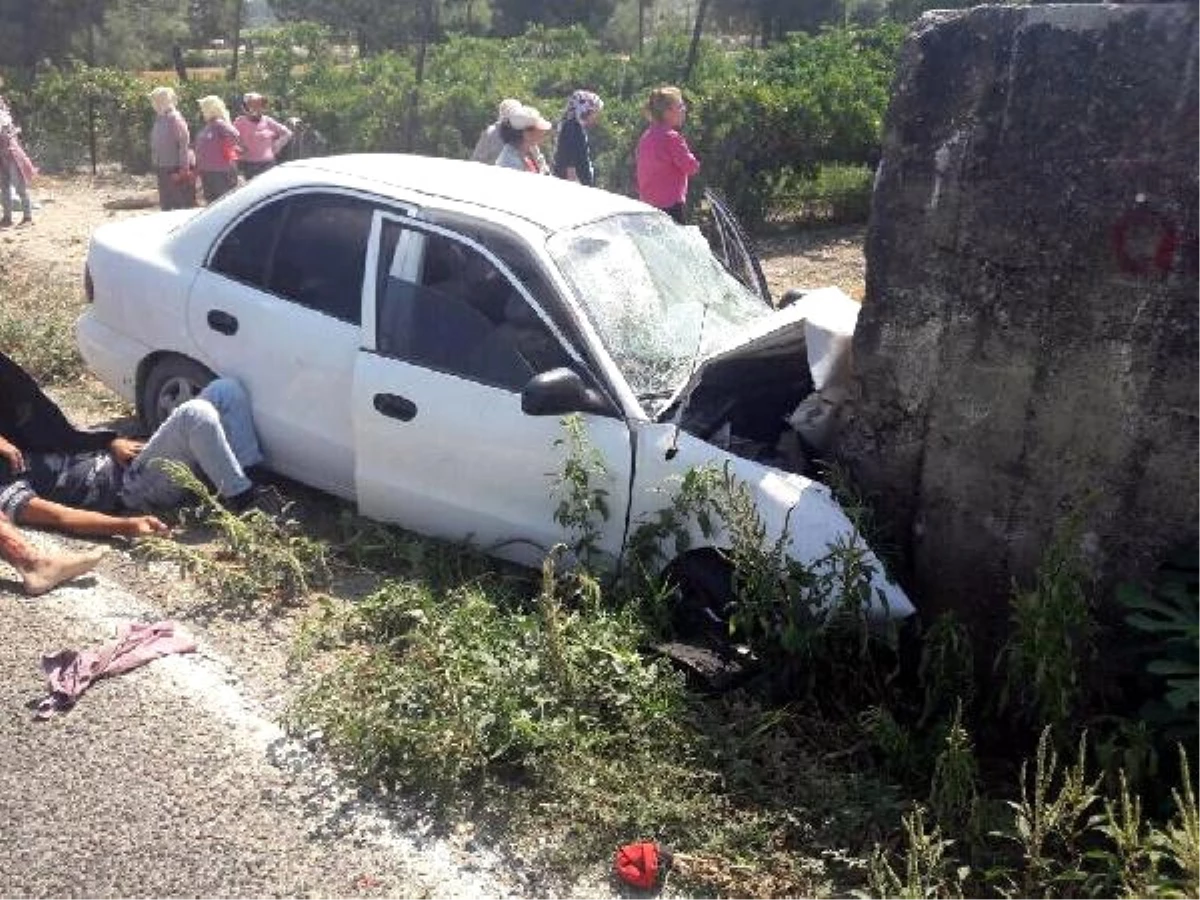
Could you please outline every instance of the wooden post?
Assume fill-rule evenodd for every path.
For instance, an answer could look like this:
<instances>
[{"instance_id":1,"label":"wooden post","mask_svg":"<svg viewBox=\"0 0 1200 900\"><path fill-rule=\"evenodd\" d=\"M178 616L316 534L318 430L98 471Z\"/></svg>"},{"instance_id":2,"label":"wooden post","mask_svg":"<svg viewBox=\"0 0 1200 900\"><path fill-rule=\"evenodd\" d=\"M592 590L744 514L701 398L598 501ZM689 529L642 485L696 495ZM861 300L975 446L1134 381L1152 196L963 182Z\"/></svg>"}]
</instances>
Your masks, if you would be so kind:
<instances>
[{"instance_id":1,"label":"wooden post","mask_svg":"<svg viewBox=\"0 0 1200 900\"><path fill-rule=\"evenodd\" d=\"M236 0L235 7L235 13L233 33L233 54L230 75L230 80L235 82L238 78L239 72L239 55L241 39L241 30L243 14L244 0Z\"/></svg>"},{"instance_id":2,"label":"wooden post","mask_svg":"<svg viewBox=\"0 0 1200 900\"><path fill-rule=\"evenodd\" d=\"M691 75L698 57L699 45L703 30L703 23L711 0L699 0L693 31L682 82L685 86L689 83Z\"/></svg>"},{"instance_id":3,"label":"wooden post","mask_svg":"<svg viewBox=\"0 0 1200 900\"><path fill-rule=\"evenodd\" d=\"M89 90L87 100L87 107L89 138L89 155L92 175L97 176L98 165L97 129L94 92ZM89 67L94 68L96 63L95 51L96 6L94 2L89 4L89 13L87 27L87 54Z\"/></svg>"}]
</instances>

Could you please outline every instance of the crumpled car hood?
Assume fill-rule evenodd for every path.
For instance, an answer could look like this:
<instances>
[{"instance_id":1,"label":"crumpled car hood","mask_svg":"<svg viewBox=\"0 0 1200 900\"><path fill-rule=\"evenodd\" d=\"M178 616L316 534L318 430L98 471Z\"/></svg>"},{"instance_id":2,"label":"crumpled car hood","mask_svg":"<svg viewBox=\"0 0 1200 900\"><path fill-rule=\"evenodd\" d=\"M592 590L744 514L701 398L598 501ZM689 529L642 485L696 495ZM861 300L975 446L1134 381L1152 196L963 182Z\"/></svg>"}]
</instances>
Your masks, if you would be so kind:
<instances>
[{"instance_id":1,"label":"crumpled car hood","mask_svg":"<svg viewBox=\"0 0 1200 900\"><path fill-rule=\"evenodd\" d=\"M767 349L794 344L798 350L804 348L816 391L821 391L847 359L860 305L835 286L809 291L790 305L748 325L742 333L740 341L702 359L684 386L672 397L659 418L667 418L704 378L706 371L714 365L738 357L748 357Z\"/></svg>"}]
</instances>

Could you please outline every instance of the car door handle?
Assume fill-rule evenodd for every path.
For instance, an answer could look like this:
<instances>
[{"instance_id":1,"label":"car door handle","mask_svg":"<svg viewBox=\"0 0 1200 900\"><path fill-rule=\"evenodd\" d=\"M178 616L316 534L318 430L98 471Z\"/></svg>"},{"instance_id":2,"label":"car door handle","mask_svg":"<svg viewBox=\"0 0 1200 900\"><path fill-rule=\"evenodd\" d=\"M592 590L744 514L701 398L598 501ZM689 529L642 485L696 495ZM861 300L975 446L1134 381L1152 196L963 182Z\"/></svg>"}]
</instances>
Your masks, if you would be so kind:
<instances>
[{"instance_id":1,"label":"car door handle","mask_svg":"<svg viewBox=\"0 0 1200 900\"><path fill-rule=\"evenodd\" d=\"M232 335L237 332L239 325L238 320L230 314L220 310L210 310L207 315L207 320L209 327L216 331L228 335Z\"/></svg>"},{"instance_id":2,"label":"car door handle","mask_svg":"<svg viewBox=\"0 0 1200 900\"><path fill-rule=\"evenodd\" d=\"M391 394L375 394L373 401L374 408L383 415L403 421L410 421L417 415L417 405L407 398Z\"/></svg>"}]
</instances>

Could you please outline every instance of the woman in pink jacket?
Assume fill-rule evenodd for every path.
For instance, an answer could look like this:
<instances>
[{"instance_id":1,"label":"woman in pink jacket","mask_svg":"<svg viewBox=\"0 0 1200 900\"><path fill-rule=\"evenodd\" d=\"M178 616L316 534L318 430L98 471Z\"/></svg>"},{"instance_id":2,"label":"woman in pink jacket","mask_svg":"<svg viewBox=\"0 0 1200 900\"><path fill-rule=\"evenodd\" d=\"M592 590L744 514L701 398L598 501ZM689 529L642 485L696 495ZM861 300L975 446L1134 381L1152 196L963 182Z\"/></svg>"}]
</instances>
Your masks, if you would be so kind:
<instances>
[{"instance_id":1,"label":"woman in pink jacket","mask_svg":"<svg viewBox=\"0 0 1200 900\"><path fill-rule=\"evenodd\" d=\"M291 140L293 134L291 130L265 113L266 97L257 93L247 93L243 97L244 114L239 116L233 123L239 134L243 151L240 161L241 172L247 181L275 165L278 152Z\"/></svg>"},{"instance_id":2,"label":"woman in pink jacket","mask_svg":"<svg viewBox=\"0 0 1200 900\"><path fill-rule=\"evenodd\" d=\"M639 140L637 147L636 162L639 196L642 201L661 209L681 224L685 224L685 208L689 177L699 171L700 165L680 132L686 113L686 107L679 88L668 86L652 90L644 111L650 124Z\"/></svg>"},{"instance_id":3,"label":"woman in pink jacket","mask_svg":"<svg viewBox=\"0 0 1200 900\"><path fill-rule=\"evenodd\" d=\"M237 186L238 174L236 164L239 146L239 135L228 119L227 109L221 98L212 94L197 101L206 124L195 138L196 164L206 202L211 203Z\"/></svg>"}]
</instances>

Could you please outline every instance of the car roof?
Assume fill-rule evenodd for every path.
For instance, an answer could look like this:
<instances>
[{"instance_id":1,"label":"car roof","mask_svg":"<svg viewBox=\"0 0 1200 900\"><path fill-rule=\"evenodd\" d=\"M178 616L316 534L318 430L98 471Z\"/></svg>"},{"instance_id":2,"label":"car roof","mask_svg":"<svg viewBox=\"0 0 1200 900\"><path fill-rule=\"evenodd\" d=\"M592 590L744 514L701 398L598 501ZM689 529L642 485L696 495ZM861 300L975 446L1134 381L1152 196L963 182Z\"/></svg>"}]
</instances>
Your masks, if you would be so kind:
<instances>
[{"instance_id":1,"label":"car roof","mask_svg":"<svg viewBox=\"0 0 1200 900\"><path fill-rule=\"evenodd\" d=\"M319 172L332 181L344 179L372 184L382 193L404 192L396 196L410 200L413 193L497 210L522 218L549 231L566 229L618 213L647 212L651 208L632 198L553 177L535 176L530 173L463 160L403 154L352 154L296 160L277 168L298 174L305 170Z\"/></svg>"}]
</instances>

